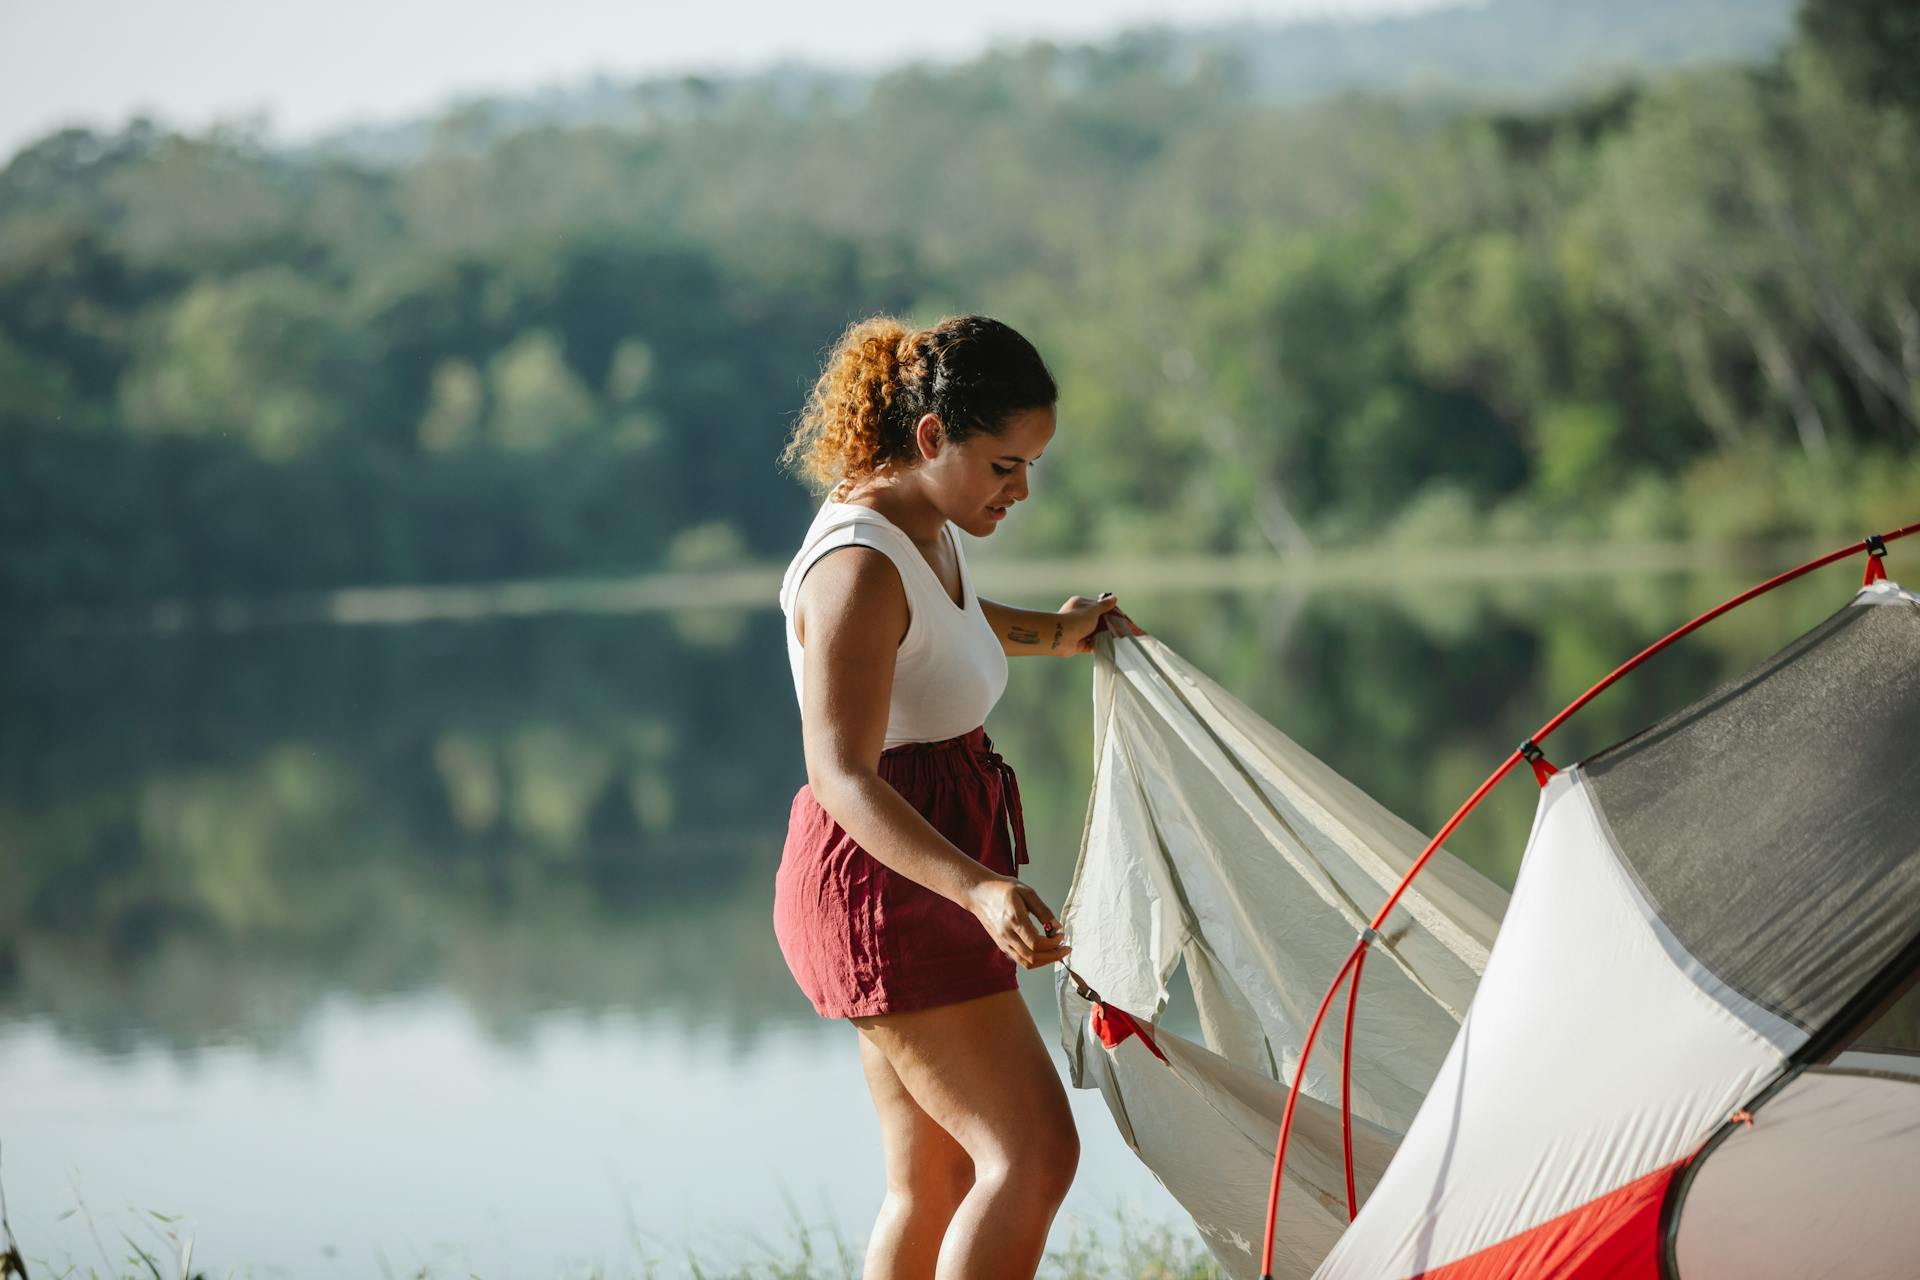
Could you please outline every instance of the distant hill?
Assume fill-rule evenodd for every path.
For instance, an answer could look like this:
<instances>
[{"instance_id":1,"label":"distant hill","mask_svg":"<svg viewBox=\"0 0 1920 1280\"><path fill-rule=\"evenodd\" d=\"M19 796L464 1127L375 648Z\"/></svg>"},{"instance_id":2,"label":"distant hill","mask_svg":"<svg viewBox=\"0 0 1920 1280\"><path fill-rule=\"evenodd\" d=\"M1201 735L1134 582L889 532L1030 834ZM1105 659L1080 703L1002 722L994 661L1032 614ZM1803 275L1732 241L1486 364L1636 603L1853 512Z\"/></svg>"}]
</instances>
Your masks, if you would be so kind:
<instances>
[{"instance_id":1,"label":"distant hill","mask_svg":"<svg viewBox=\"0 0 1920 1280\"><path fill-rule=\"evenodd\" d=\"M1139 28L1094 44L1063 47L1062 68L1109 66L1133 56L1170 57L1178 63L1237 61L1249 94L1271 102L1301 102L1353 90L1449 100L1465 97L1528 101L1576 92L1628 76L1710 61L1758 62L1771 58L1791 36L1797 0L1492 0L1406 16ZM418 156L438 130L454 127L476 141L533 127L593 125L638 131L694 116L724 101L750 96L769 111L856 110L883 73L855 73L790 62L746 74L664 76L626 82L603 76L528 94L467 99L436 115L340 130L301 150L340 154L378 163L404 163Z\"/></svg>"},{"instance_id":2,"label":"distant hill","mask_svg":"<svg viewBox=\"0 0 1920 1280\"><path fill-rule=\"evenodd\" d=\"M485 96L458 101L438 114L346 128L326 135L306 147L286 148L291 153L331 153L376 163L405 164L418 157L438 131L455 128L474 141L531 128L597 126L638 131L697 116L724 101L741 96L757 97L774 109L800 111L826 103L852 109L862 104L876 76L786 62L750 73L673 75L625 81L601 74L574 84L553 86L526 94Z\"/></svg>"},{"instance_id":3,"label":"distant hill","mask_svg":"<svg viewBox=\"0 0 1920 1280\"><path fill-rule=\"evenodd\" d=\"M1775 55L1792 33L1797 0L1491 0L1487 3L1363 21L1324 20L1284 24L1246 23L1191 30L1183 37L1199 50L1237 49L1247 60L1253 91L1269 100L1303 100L1345 90L1531 97L1574 91L1626 76L1710 61L1762 61Z\"/></svg>"}]
</instances>

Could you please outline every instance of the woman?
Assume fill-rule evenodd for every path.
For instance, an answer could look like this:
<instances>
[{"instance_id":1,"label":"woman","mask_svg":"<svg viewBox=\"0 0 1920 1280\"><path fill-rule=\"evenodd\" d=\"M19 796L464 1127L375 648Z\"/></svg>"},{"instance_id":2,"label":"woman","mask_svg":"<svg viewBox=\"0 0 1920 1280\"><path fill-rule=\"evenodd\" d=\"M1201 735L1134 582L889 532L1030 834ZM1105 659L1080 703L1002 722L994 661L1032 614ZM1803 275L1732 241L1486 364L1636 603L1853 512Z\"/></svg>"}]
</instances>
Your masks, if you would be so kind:
<instances>
[{"instance_id":1,"label":"woman","mask_svg":"<svg viewBox=\"0 0 1920 1280\"><path fill-rule=\"evenodd\" d=\"M783 457L829 492L781 586L809 780L795 796L775 893L774 928L790 970L819 1013L852 1022L882 1131L888 1189L867 1249L864 1280L1032 1277L1078 1161L1078 1141L1064 1089L1017 987L1018 968L1052 964L1071 953L1052 910L1017 874L1026 852L1014 775L988 741L982 722L1006 686L1007 656L1083 654L1114 599L1072 597L1056 613L1021 609L976 597L961 545L948 526L985 538L1029 492L1029 474L1055 432L1056 385L1033 346L1004 323L967 315L918 331L883 316L851 326L830 356Z\"/></svg>"}]
</instances>

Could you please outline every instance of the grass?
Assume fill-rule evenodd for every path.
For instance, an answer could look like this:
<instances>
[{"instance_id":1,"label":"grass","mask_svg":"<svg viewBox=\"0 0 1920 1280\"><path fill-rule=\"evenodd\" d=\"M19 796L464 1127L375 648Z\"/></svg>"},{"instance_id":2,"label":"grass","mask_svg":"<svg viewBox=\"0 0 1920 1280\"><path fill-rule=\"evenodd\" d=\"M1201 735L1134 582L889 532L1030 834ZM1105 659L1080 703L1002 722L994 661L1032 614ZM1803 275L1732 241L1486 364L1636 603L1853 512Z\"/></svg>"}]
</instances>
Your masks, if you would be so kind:
<instances>
[{"instance_id":1,"label":"grass","mask_svg":"<svg viewBox=\"0 0 1920 1280\"><path fill-rule=\"evenodd\" d=\"M860 1280L864 1251L831 1225L823 1233L808 1225L790 1198L785 1238L774 1244L750 1229L742 1235L762 1257L723 1263L701 1259L693 1248L680 1245L671 1256L651 1256L647 1234L630 1220L629 1233L640 1255L638 1268L614 1272L595 1262L583 1270L555 1270L547 1274L575 1280ZM1110 1228L1095 1230L1073 1221L1064 1245L1046 1252L1035 1280L1225 1280L1225 1274L1197 1238L1162 1225L1141 1229L1116 1206ZM193 1269L194 1236L180 1228L180 1217L148 1209L140 1219L156 1239L146 1248L124 1230L118 1231L129 1251L117 1262L110 1256L93 1215L75 1188L76 1206L60 1218L81 1214L104 1267L34 1257L31 1271L13 1233L0 1180L0 1280L207 1280L206 1272ZM490 1280L461 1265L437 1270L429 1263L403 1273L411 1280ZM397 1275L381 1255L378 1268L387 1280ZM249 1274L244 1267L227 1270L225 1280Z\"/></svg>"},{"instance_id":2,"label":"grass","mask_svg":"<svg viewBox=\"0 0 1920 1280\"><path fill-rule=\"evenodd\" d=\"M1164 1226L1141 1228L1116 1208L1109 1228L1091 1229L1076 1221L1070 1225L1065 1243L1046 1251L1035 1280L1226 1280L1226 1274L1194 1235ZM639 1273L643 1280L663 1280L684 1276L692 1280L860 1280L864 1255L833 1227L827 1228L828 1239L823 1245L790 1204L786 1246L778 1250L756 1236L754 1242L766 1258L722 1266L702 1262L691 1249L672 1262L646 1258ZM598 1273L588 1280L604 1280Z\"/></svg>"}]
</instances>

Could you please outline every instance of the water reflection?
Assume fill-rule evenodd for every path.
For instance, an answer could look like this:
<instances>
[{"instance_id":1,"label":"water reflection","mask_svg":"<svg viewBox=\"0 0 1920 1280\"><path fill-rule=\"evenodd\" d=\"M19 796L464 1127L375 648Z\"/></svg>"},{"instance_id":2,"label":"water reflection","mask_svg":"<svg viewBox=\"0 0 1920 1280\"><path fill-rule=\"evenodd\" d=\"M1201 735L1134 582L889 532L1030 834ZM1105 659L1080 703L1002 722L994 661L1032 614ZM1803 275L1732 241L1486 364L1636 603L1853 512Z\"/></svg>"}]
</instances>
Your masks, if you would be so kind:
<instances>
[{"instance_id":1,"label":"water reflection","mask_svg":"<svg viewBox=\"0 0 1920 1280\"><path fill-rule=\"evenodd\" d=\"M790 797L805 775L778 613L723 609L162 635L6 636L0 725L0 1175L26 1252L92 1257L70 1209L69 1162L83 1156L99 1202L184 1213L201 1224L210 1263L277 1262L293 1274L362 1273L371 1250L436 1231L509 1271L567 1257L588 1239L614 1260L635 1238L726 1237L728 1220L759 1222L794 1189L859 1245L879 1194L878 1144L846 1027L817 1019L783 967L770 930L772 880ZM1364 577L1336 589L1120 590L1134 617L1418 828L1434 830L1518 739L1627 655L1747 581L1734 573L1478 583ZM1058 908L1070 877L1091 767L1087 663L1021 662L989 729L1021 776L1037 889ZM1845 600L1857 569L1843 566L1731 615L1595 704L1549 744L1562 763L1616 740L1764 656ZM1179 1214L1109 1133L1096 1097L1081 1093L1086 1201L1131 1195L1170 1222ZM1508 884L1533 812L1532 788L1509 783L1451 844L1456 852ZM354 1168L402 1168L371 1214ZM1048 978L1036 973L1025 989L1050 1037ZM368 1080L366 1063L387 1063L390 1088Z\"/></svg>"}]
</instances>

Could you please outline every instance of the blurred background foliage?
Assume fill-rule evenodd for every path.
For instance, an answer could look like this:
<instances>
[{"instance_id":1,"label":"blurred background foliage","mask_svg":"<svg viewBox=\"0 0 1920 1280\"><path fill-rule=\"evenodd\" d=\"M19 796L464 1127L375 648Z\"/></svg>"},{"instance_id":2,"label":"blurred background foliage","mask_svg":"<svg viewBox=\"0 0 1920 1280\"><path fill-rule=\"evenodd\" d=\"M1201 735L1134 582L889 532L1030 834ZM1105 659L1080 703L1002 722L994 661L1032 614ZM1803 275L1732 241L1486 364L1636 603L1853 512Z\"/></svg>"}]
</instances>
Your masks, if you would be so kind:
<instances>
[{"instance_id":1,"label":"blurred background foliage","mask_svg":"<svg viewBox=\"0 0 1920 1280\"><path fill-rule=\"evenodd\" d=\"M532 113L476 101L425 125L276 150L239 125L188 137L138 119L116 133L63 130L20 150L0 173L0 601L16 610L143 597L629 572L783 560L812 500L773 460L828 342L858 315L988 310L1030 334L1062 381L1060 460L1037 479L1036 502L983 552L999 555L1291 552L1387 539L1435 545L1850 536L1909 518L1920 487L1919 37L1910 5L1879 0L1608 5L1499 0L1481 8L1365 24L1344 44L1332 24L1262 41L1244 32L1144 30L1084 48L1035 43L864 78L796 71L630 85L591 111Z\"/></svg>"}]
</instances>

